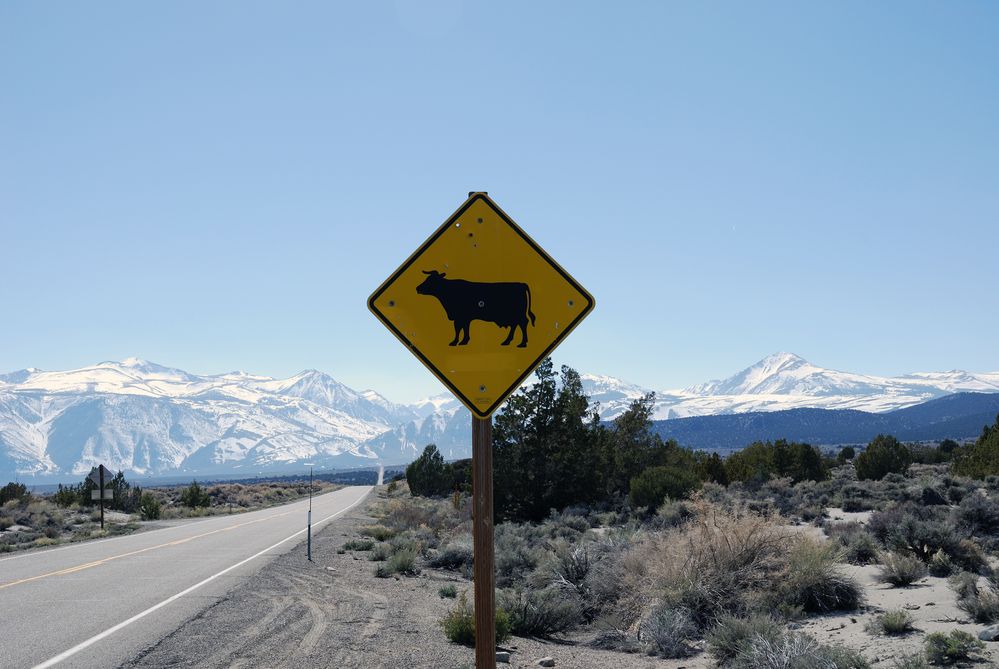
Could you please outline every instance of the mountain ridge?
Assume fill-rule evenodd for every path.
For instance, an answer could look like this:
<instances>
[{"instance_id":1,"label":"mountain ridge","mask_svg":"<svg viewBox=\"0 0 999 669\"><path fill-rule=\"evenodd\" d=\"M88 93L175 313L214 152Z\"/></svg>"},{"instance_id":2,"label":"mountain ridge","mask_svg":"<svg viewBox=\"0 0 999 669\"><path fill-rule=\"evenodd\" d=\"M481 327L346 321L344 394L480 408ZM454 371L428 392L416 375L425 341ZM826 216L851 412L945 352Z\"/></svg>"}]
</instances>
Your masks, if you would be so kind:
<instances>
[{"instance_id":1,"label":"mountain ridge","mask_svg":"<svg viewBox=\"0 0 999 669\"><path fill-rule=\"evenodd\" d=\"M470 431L469 413L449 394L441 394L410 404L395 404L374 390L356 391L324 372L309 368L283 380L239 371L205 376L134 357L63 371L45 371L33 367L0 375L0 470L41 475L79 474L98 462L140 474L253 472L293 466L306 461L328 466L409 462L429 443L435 443L447 457L467 457ZM743 415L801 409L855 409L878 415L911 407L956 391L999 392L999 373L923 372L888 378L823 369L794 354L779 351L725 379L656 393L654 418L667 421L707 415ZM582 373L583 386L604 420L612 420L650 390L611 376Z\"/></svg>"}]
</instances>

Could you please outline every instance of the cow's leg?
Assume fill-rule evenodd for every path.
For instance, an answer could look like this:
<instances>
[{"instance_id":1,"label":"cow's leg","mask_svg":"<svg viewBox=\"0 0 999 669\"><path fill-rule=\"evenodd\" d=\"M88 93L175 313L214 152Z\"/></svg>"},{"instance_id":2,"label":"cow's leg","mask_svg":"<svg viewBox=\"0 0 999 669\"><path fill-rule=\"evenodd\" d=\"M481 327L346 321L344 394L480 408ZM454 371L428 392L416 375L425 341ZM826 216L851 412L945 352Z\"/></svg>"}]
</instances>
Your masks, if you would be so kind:
<instances>
[{"instance_id":1,"label":"cow's leg","mask_svg":"<svg viewBox=\"0 0 999 669\"><path fill-rule=\"evenodd\" d=\"M449 344L450 346L454 346L458 345L459 337L461 331L459 323L457 321L453 321L455 333L454 338Z\"/></svg>"},{"instance_id":2,"label":"cow's leg","mask_svg":"<svg viewBox=\"0 0 999 669\"><path fill-rule=\"evenodd\" d=\"M470 321L465 321L467 322L463 323L464 335L463 339L460 341L460 345L466 345L469 343L470 329Z\"/></svg>"},{"instance_id":3,"label":"cow's leg","mask_svg":"<svg viewBox=\"0 0 999 669\"><path fill-rule=\"evenodd\" d=\"M528 340L526 327L528 326L525 320L524 322L520 323L519 326L522 332L522 339L518 346L519 348L523 348L527 347ZM515 328L511 328L511 337L512 335Z\"/></svg>"},{"instance_id":4,"label":"cow's leg","mask_svg":"<svg viewBox=\"0 0 999 669\"><path fill-rule=\"evenodd\" d=\"M500 345L505 346L509 345L512 341L515 331L517 325L510 325L509 328L509 332L506 338Z\"/></svg>"}]
</instances>

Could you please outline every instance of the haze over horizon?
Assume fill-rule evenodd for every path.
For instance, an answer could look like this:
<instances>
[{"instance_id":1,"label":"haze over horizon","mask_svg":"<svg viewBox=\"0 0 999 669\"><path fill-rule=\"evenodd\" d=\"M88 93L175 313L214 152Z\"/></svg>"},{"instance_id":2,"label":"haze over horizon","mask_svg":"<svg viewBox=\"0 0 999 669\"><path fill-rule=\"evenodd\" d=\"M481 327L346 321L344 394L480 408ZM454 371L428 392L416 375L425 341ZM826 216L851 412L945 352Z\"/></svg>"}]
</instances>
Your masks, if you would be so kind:
<instances>
[{"instance_id":1,"label":"haze over horizon","mask_svg":"<svg viewBox=\"0 0 999 669\"><path fill-rule=\"evenodd\" d=\"M340 6L317 2L276 5L235 3L3 3L0 7L0 227L5 255L0 267L0 369L68 369L135 356L207 374L240 369L283 379L309 367L324 370L354 388L372 387L399 402L437 394L442 386L365 310L365 299L472 191L485 190L596 298L596 310L557 351L558 362L655 388L680 388L725 376L777 350L791 350L825 367L888 377L929 370L997 371L999 203L998 5L983 3L853 3L820 6L775 1L724 8L695 4L574 5L574 11L532 3L488 4L440 0Z\"/></svg>"}]
</instances>

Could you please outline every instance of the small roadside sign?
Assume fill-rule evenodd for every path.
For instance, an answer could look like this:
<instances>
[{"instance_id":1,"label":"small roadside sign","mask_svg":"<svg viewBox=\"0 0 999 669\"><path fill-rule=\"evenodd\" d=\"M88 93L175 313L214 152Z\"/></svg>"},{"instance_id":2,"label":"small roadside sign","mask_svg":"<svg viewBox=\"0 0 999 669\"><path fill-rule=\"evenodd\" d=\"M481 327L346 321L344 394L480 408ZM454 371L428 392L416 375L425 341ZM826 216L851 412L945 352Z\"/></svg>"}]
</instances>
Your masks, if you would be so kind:
<instances>
[{"instance_id":1,"label":"small roadside sign","mask_svg":"<svg viewBox=\"0 0 999 669\"><path fill-rule=\"evenodd\" d=\"M369 309L477 417L488 418L537 366L594 308L594 298L484 193L474 193L368 298Z\"/></svg>"},{"instance_id":2,"label":"small roadside sign","mask_svg":"<svg viewBox=\"0 0 999 669\"><path fill-rule=\"evenodd\" d=\"M103 490L103 496L101 495L101 491L95 489L91 491L91 500L95 501L103 499L104 500L109 500L113 501L114 497L114 491L110 489Z\"/></svg>"},{"instance_id":3,"label":"small roadside sign","mask_svg":"<svg viewBox=\"0 0 999 669\"><path fill-rule=\"evenodd\" d=\"M101 463L100 465L92 470L88 477L93 483L99 487L108 485L115 475Z\"/></svg>"}]
</instances>

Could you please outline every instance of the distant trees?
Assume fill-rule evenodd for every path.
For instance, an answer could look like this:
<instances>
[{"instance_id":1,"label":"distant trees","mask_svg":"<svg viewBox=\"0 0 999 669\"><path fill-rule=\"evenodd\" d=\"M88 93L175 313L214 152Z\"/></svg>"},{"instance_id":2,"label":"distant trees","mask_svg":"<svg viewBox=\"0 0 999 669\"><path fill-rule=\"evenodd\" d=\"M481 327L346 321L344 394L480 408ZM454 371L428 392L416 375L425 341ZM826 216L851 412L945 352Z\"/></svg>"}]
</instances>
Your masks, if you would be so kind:
<instances>
[{"instance_id":1,"label":"distant trees","mask_svg":"<svg viewBox=\"0 0 999 669\"><path fill-rule=\"evenodd\" d=\"M471 459L458 460L452 463L447 463L434 444L429 444L417 459L407 467L405 477L409 485L411 493L418 496L445 496L457 490L464 491L471 491Z\"/></svg>"},{"instance_id":2,"label":"distant trees","mask_svg":"<svg viewBox=\"0 0 999 669\"><path fill-rule=\"evenodd\" d=\"M629 496L632 506L637 507L643 507L653 511L667 499L682 499L687 497L693 492L701 487L701 480L694 471L673 466L655 466L646 469L636 477L631 480Z\"/></svg>"},{"instance_id":3,"label":"distant trees","mask_svg":"<svg viewBox=\"0 0 999 669\"><path fill-rule=\"evenodd\" d=\"M743 449L730 455L725 461L725 470L730 481L765 481L772 477L790 477L794 483L806 480L820 481L829 478L829 470L818 449L808 444L787 441L782 439L774 442L755 442Z\"/></svg>"},{"instance_id":4,"label":"distant trees","mask_svg":"<svg viewBox=\"0 0 999 669\"><path fill-rule=\"evenodd\" d=\"M560 509L572 504L596 502L606 497L608 485L620 480L607 449L608 443L596 412L591 410L578 373L565 366L557 376L550 360L545 359L535 372L536 381L510 397L504 409L494 420L494 506L497 519L541 520L553 509Z\"/></svg>"},{"instance_id":5,"label":"distant trees","mask_svg":"<svg viewBox=\"0 0 999 669\"><path fill-rule=\"evenodd\" d=\"M999 415L992 426L985 426L981 435L974 444L958 449L954 452L956 457L952 469L957 474L977 478L984 478L991 475L999 475Z\"/></svg>"},{"instance_id":6,"label":"distant trees","mask_svg":"<svg viewBox=\"0 0 999 669\"><path fill-rule=\"evenodd\" d=\"M16 500L20 501L27 499L30 495L25 485L20 483L10 482L0 489L0 507L9 501Z\"/></svg>"},{"instance_id":7,"label":"distant trees","mask_svg":"<svg viewBox=\"0 0 999 669\"><path fill-rule=\"evenodd\" d=\"M856 454L854 447L850 446L846 446L842 448L837 456L837 461L841 464L848 462L853 460Z\"/></svg>"},{"instance_id":8,"label":"distant trees","mask_svg":"<svg viewBox=\"0 0 999 669\"><path fill-rule=\"evenodd\" d=\"M155 520L160 518L161 514L161 505L157 498L152 493L141 493L139 504L139 510L144 520Z\"/></svg>"},{"instance_id":9,"label":"distant trees","mask_svg":"<svg viewBox=\"0 0 999 669\"><path fill-rule=\"evenodd\" d=\"M912 461L911 452L892 435L879 435L870 442L865 451L855 458L854 465L858 479L863 480L879 480L890 473L905 473Z\"/></svg>"},{"instance_id":10,"label":"distant trees","mask_svg":"<svg viewBox=\"0 0 999 669\"><path fill-rule=\"evenodd\" d=\"M406 468L406 479L413 495L424 496L438 496L445 495L451 492L451 478L448 465L433 443L426 447L421 455Z\"/></svg>"},{"instance_id":11,"label":"distant trees","mask_svg":"<svg viewBox=\"0 0 999 669\"><path fill-rule=\"evenodd\" d=\"M123 472L119 470L112 478L105 480L105 487L112 491L112 499L105 501L106 508L132 514L138 509L142 493L141 487L133 486L126 480ZM83 506L89 506L98 503L90 494L99 487L88 477L98 470L95 466L81 484L59 485L57 490L52 496L52 500L60 506L66 507L76 504Z\"/></svg>"},{"instance_id":12,"label":"distant trees","mask_svg":"<svg viewBox=\"0 0 999 669\"><path fill-rule=\"evenodd\" d=\"M207 491L198 484L196 480L193 480L191 485L182 492L180 498L181 504L193 509L200 507L208 507L211 503L211 499Z\"/></svg>"}]
</instances>

